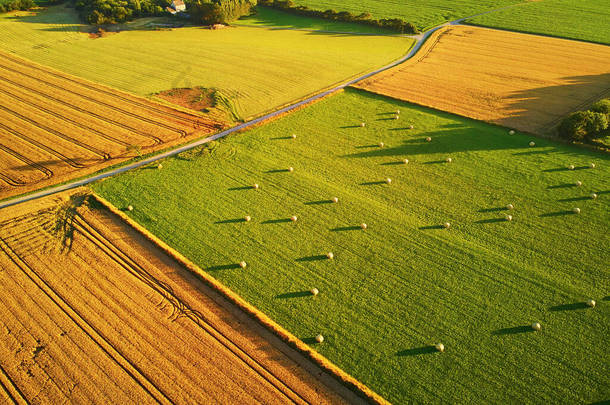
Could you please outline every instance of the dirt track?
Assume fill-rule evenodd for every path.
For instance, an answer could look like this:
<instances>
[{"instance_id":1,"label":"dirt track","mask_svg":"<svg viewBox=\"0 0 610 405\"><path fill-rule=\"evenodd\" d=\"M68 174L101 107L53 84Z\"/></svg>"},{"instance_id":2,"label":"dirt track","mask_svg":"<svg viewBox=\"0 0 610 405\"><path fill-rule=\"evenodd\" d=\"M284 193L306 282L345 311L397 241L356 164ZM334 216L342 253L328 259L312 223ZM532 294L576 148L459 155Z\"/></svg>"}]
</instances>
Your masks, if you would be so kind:
<instances>
[{"instance_id":1,"label":"dirt track","mask_svg":"<svg viewBox=\"0 0 610 405\"><path fill-rule=\"evenodd\" d=\"M377 93L469 117L539 134L545 134L568 113L586 107L601 98L610 94L610 47L596 44L460 25L441 28L429 39L415 57L402 64L356 84L355 86Z\"/></svg>"},{"instance_id":2,"label":"dirt track","mask_svg":"<svg viewBox=\"0 0 610 405\"><path fill-rule=\"evenodd\" d=\"M83 402L106 403L335 403L360 402L356 396L205 285L181 265L166 255L104 209L74 208L77 198L68 203L66 193L0 212L0 288L3 298L0 303L0 398L35 403Z\"/></svg>"},{"instance_id":3,"label":"dirt track","mask_svg":"<svg viewBox=\"0 0 610 405\"><path fill-rule=\"evenodd\" d=\"M221 124L200 116L183 112L134 96L79 79L0 52L0 199L15 195L91 173L107 166L119 163L140 153L147 153L174 145L215 131L222 128Z\"/></svg>"}]
</instances>

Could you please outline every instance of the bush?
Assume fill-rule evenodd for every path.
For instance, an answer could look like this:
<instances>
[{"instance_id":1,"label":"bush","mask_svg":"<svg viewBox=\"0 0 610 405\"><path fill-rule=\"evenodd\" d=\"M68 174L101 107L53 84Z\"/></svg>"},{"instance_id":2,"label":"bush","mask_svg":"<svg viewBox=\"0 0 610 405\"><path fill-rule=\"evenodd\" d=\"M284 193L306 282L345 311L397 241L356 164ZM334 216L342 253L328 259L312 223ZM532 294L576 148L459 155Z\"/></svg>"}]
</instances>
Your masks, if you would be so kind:
<instances>
[{"instance_id":1,"label":"bush","mask_svg":"<svg viewBox=\"0 0 610 405\"><path fill-rule=\"evenodd\" d=\"M608 127L608 117L604 114L592 111L580 111L571 114L563 120L558 129L559 136L565 139L573 141L579 141L590 140L605 136L604 132Z\"/></svg>"},{"instance_id":2,"label":"bush","mask_svg":"<svg viewBox=\"0 0 610 405\"><path fill-rule=\"evenodd\" d=\"M609 117L610 113L610 99L603 99L597 102L598 103L593 104L589 111L591 111L599 113L604 114Z\"/></svg>"},{"instance_id":3,"label":"bush","mask_svg":"<svg viewBox=\"0 0 610 405\"><path fill-rule=\"evenodd\" d=\"M33 0L10 0L6 1L0 0L0 13L2 13L17 10L27 10L36 6Z\"/></svg>"}]
</instances>

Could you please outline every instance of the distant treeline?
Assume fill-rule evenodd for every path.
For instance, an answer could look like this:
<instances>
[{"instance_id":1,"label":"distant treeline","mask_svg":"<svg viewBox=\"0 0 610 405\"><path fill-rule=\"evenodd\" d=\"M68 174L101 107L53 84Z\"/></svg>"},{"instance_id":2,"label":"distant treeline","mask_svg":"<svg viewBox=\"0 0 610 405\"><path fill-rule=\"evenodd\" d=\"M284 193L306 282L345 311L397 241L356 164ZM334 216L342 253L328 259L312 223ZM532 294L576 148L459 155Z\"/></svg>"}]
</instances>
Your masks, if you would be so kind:
<instances>
[{"instance_id":1,"label":"distant treeline","mask_svg":"<svg viewBox=\"0 0 610 405\"><path fill-rule=\"evenodd\" d=\"M35 7L36 3L32 0L0 0L0 13L3 13L15 10L26 10Z\"/></svg>"},{"instance_id":2,"label":"distant treeline","mask_svg":"<svg viewBox=\"0 0 610 405\"><path fill-rule=\"evenodd\" d=\"M172 0L76 0L75 6L84 20L91 24L97 25L121 23L138 17L163 15L171 4ZM256 5L256 0L185 0L186 11L194 22L200 24L206 24L227 23L249 13L252 6Z\"/></svg>"},{"instance_id":3,"label":"distant treeline","mask_svg":"<svg viewBox=\"0 0 610 405\"><path fill-rule=\"evenodd\" d=\"M340 11L330 10L322 11L309 9L307 6L297 6L290 0L259 0L258 5L271 7L295 14L305 16L322 18L330 20L346 22L353 22L360 23L401 33L408 34L416 34L420 32L414 24L398 18L390 19L373 19L370 13L364 13L355 15L347 11Z\"/></svg>"}]
</instances>

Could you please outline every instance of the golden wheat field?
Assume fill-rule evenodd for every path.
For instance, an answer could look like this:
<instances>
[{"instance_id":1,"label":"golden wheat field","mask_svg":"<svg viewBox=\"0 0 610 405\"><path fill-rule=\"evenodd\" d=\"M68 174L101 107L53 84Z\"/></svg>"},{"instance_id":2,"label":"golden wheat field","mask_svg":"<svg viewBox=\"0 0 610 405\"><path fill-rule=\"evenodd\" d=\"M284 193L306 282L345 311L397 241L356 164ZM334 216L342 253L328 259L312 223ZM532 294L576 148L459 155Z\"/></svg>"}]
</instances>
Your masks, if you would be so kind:
<instances>
[{"instance_id":1,"label":"golden wheat field","mask_svg":"<svg viewBox=\"0 0 610 405\"><path fill-rule=\"evenodd\" d=\"M350 392L211 289L181 264L168 256L106 209L89 205L85 196L78 191L23 204L10 210L0 211L0 289L4 292L0 304L0 397L12 399L17 403L153 403L340 403L359 401Z\"/></svg>"},{"instance_id":2,"label":"golden wheat field","mask_svg":"<svg viewBox=\"0 0 610 405\"><path fill-rule=\"evenodd\" d=\"M537 134L546 134L568 113L585 107L610 93L610 47L602 45L467 26L450 26L440 30L431 37L413 59L355 85L360 88L391 97Z\"/></svg>"},{"instance_id":3,"label":"golden wheat field","mask_svg":"<svg viewBox=\"0 0 610 405\"><path fill-rule=\"evenodd\" d=\"M217 130L223 125L201 116L178 110L105 87L46 68L8 54L0 53L0 199L81 176L120 162L139 154L161 149Z\"/></svg>"}]
</instances>

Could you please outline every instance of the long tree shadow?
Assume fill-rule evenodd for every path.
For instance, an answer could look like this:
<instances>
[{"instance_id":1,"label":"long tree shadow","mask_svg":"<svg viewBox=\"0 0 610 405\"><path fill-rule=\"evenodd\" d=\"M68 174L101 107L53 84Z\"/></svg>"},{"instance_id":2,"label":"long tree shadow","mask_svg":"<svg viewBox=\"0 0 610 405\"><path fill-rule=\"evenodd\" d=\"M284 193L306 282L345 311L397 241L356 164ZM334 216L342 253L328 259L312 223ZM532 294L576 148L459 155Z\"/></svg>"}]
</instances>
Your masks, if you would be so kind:
<instances>
[{"instance_id":1,"label":"long tree shadow","mask_svg":"<svg viewBox=\"0 0 610 405\"><path fill-rule=\"evenodd\" d=\"M525 326L519 326L506 328L498 329L492 332L492 335L507 335L520 334L525 333L534 332L534 328L533 330L532 327L528 325L523 325Z\"/></svg>"},{"instance_id":2,"label":"long tree shadow","mask_svg":"<svg viewBox=\"0 0 610 405\"><path fill-rule=\"evenodd\" d=\"M401 356L399 357L408 356L413 356L425 354L429 354L436 353L437 351L435 347L436 346L431 345L429 346L424 346L415 348L407 349L396 352L396 356Z\"/></svg>"},{"instance_id":3,"label":"long tree shadow","mask_svg":"<svg viewBox=\"0 0 610 405\"><path fill-rule=\"evenodd\" d=\"M282 299L300 298L304 297L308 297L312 296L311 292L309 291L296 291L294 292L290 292L282 294L276 295L275 298Z\"/></svg>"},{"instance_id":4,"label":"long tree shadow","mask_svg":"<svg viewBox=\"0 0 610 405\"><path fill-rule=\"evenodd\" d=\"M589 307L583 302L579 302L577 303L565 304L553 306L548 309L551 311L568 311L575 310L586 309Z\"/></svg>"}]
</instances>

